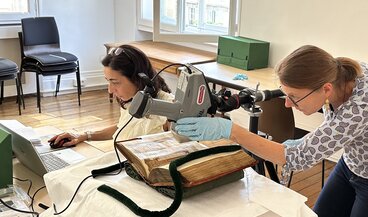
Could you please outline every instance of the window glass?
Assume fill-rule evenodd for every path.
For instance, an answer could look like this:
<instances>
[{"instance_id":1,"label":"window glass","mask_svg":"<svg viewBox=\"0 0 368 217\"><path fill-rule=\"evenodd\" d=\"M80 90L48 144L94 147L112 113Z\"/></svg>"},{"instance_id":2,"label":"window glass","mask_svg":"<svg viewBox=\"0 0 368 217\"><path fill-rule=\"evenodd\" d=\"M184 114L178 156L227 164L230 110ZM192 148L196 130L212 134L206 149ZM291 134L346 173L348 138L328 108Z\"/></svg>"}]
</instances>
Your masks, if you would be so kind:
<instances>
[{"instance_id":1,"label":"window glass","mask_svg":"<svg viewBox=\"0 0 368 217\"><path fill-rule=\"evenodd\" d=\"M178 4L177 6L177 1L169 0L161 0L161 23L172 25L177 25L177 10Z\"/></svg>"},{"instance_id":2,"label":"window glass","mask_svg":"<svg viewBox=\"0 0 368 217\"><path fill-rule=\"evenodd\" d=\"M152 22L153 16L153 1L151 0L141 0L141 18L147 20L151 20Z\"/></svg>"},{"instance_id":3,"label":"window glass","mask_svg":"<svg viewBox=\"0 0 368 217\"><path fill-rule=\"evenodd\" d=\"M4 0L0 1L0 12L3 13L24 13L28 12L28 1L26 0Z\"/></svg>"},{"instance_id":4,"label":"window glass","mask_svg":"<svg viewBox=\"0 0 368 217\"><path fill-rule=\"evenodd\" d=\"M140 13L138 21L138 28L143 25L146 27L140 29L147 30L147 26L152 29L154 25L152 21L154 16L153 7L158 1L160 5L159 15L160 21L159 29L161 33L186 34L200 34L215 35L234 34L234 29L229 28L230 20L235 23L231 26L235 26L236 19L231 19L231 15L236 17L237 8L232 7L231 4L237 5L236 0L139 0L138 6Z\"/></svg>"},{"instance_id":5,"label":"window glass","mask_svg":"<svg viewBox=\"0 0 368 217\"><path fill-rule=\"evenodd\" d=\"M197 0L186 0L184 8L185 13L184 20L185 23L183 32L197 33L220 34L227 34L229 26L230 4L230 0L203 0L205 1Z\"/></svg>"},{"instance_id":6,"label":"window glass","mask_svg":"<svg viewBox=\"0 0 368 217\"><path fill-rule=\"evenodd\" d=\"M36 16L37 12L38 5L38 1L36 0L0 0L0 24L7 24L5 25L14 24L19 24L21 19L25 17Z\"/></svg>"}]
</instances>

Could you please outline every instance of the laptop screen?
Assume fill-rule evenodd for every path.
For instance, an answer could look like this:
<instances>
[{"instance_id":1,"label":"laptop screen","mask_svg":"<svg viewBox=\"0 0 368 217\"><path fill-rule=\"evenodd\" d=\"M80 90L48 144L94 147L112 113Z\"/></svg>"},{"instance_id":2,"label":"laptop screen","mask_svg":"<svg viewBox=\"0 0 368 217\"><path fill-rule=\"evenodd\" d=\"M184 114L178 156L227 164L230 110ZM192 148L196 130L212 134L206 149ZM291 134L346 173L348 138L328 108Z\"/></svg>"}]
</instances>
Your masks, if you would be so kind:
<instances>
[{"instance_id":1,"label":"laptop screen","mask_svg":"<svg viewBox=\"0 0 368 217\"><path fill-rule=\"evenodd\" d=\"M0 179L0 189L9 187L7 186L13 184L13 177L12 156L12 145L11 134L6 131L2 129L0 129Z\"/></svg>"},{"instance_id":2,"label":"laptop screen","mask_svg":"<svg viewBox=\"0 0 368 217\"><path fill-rule=\"evenodd\" d=\"M47 141L51 137L58 134L63 131L51 126L35 128L27 127L15 120L0 120L0 128L7 130L12 136L12 149L15 155L20 162L38 175L42 176L46 173L55 170L60 169L68 165L77 163L87 158L74 150L66 147L62 147L57 149L52 149Z\"/></svg>"},{"instance_id":3,"label":"laptop screen","mask_svg":"<svg viewBox=\"0 0 368 217\"><path fill-rule=\"evenodd\" d=\"M1 128L11 133L12 137L12 149L15 155L20 162L31 170L37 174L41 176L47 172L45 167L41 161L39 156L30 140L26 139L21 135L17 133L17 129L20 129L25 126L17 121L13 120L0 120L0 128Z\"/></svg>"}]
</instances>

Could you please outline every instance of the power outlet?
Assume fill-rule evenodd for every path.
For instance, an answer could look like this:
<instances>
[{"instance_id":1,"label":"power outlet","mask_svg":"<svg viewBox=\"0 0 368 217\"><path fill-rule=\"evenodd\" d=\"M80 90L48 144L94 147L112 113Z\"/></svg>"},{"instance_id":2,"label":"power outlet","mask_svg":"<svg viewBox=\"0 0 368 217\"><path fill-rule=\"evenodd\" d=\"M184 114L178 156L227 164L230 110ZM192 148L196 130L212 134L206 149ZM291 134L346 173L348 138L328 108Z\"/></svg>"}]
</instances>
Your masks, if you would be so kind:
<instances>
[{"instance_id":1,"label":"power outlet","mask_svg":"<svg viewBox=\"0 0 368 217\"><path fill-rule=\"evenodd\" d=\"M73 86L75 87L79 86L77 85L77 81L75 78L73 81ZM83 79L81 79L81 86L84 87L85 85L85 80Z\"/></svg>"}]
</instances>

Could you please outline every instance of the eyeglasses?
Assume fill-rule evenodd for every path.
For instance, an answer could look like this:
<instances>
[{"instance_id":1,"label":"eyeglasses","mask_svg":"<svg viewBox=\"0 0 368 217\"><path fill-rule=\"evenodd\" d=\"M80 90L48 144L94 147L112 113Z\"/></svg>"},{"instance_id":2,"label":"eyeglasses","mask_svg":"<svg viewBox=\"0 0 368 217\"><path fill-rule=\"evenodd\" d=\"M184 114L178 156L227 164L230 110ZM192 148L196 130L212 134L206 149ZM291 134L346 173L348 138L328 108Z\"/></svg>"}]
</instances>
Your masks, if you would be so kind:
<instances>
[{"instance_id":1,"label":"eyeglasses","mask_svg":"<svg viewBox=\"0 0 368 217\"><path fill-rule=\"evenodd\" d=\"M117 56L121 54L124 50L123 48L119 47L113 47L109 49L108 54L110 55Z\"/></svg>"},{"instance_id":2,"label":"eyeglasses","mask_svg":"<svg viewBox=\"0 0 368 217\"><path fill-rule=\"evenodd\" d=\"M295 101L295 100L283 92L281 86L279 88L289 100L293 103L295 107L299 107L298 104L300 102L309 96L316 91L322 87L323 86L317 87L319 88L314 89L303 97L298 100Z\"/></svg>"},{"instance_id":3,"label":"eyeglasses","mask_svg":"<svg viewBox=\"0 0 368 217\"><path fill-rule=\"evenodd\" d=\"M121 47L113 47L109 49L108 54L109 55L114 56L118 56L122 53L124 53L129 60L132 61L132 60L131 56L127 53L125 49Z\"/></svg>"}]
</instances>

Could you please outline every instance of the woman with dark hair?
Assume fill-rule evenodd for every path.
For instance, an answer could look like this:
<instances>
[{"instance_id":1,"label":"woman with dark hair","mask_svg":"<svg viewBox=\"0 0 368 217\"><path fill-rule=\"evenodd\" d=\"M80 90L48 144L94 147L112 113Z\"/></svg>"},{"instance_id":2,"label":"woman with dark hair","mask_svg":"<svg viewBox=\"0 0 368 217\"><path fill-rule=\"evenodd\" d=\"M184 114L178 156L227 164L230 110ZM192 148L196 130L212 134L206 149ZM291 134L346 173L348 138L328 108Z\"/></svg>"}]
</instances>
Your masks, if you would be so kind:
<instances>
[{"instance_id":1,"label":"woman with dark hair","mask_svg":"<svg viewBox=\"0 0 368 217\"><path fill-rule=\"evenodd\" d=\"M64 139L70 140L62 144L64 146L71 146L87 140L106 140L115 138L117 133L128 121L131 117L128 111L129 106L132 99L137 92L145 88L145 83L138 73L143 73L151 80L157 73L153 68L148 58L142 51L135 47L128 45L123 45L111 49L101 62L104 67L104 73L105 79L109 82L108 87L108 91L115 96L121 107L121 115L118 124L96 131L88 131L82 134L65 133L55 136L49 140L56 144ZM168 123L165 117L150 115L140 119L133 118L126 128L121 131L117 140L124 140L144 135L162 132L168 129ZM151 97L169 101L174 100L174 96L170 94L170 90L162 77L156 76L153 82L154 87Z\"/></svg>"},{"instance_id":2,"label":"woman with dark hair","mask_svg":"<svg viewBox=\"0 0 368 217\"><path fill-rule=\"evenodd\" d=\"M344 150L343 155L335 167L321 193L314 208L319 217L344 217L349 216L360 217L367 216L368 210L368 81L368 65L345 57L335 58L325 51L317 47L307 45L299 48L286 57L275 69L281 84L281 89L285 94L285 107L293 107L307 115L314 113L323 108L325 120L318 128L298 140L288 140L281 144L265 139L246 130L226 119L205 117L201 118L184 118L177 121L176 131L180 134L188 137L193 140L213 140L223 138L228 138L235 141L254 154L266 160L283 165L283 174L288 174L288 172L308 169L340 149Z\"/></svg>"}]
</instances>

